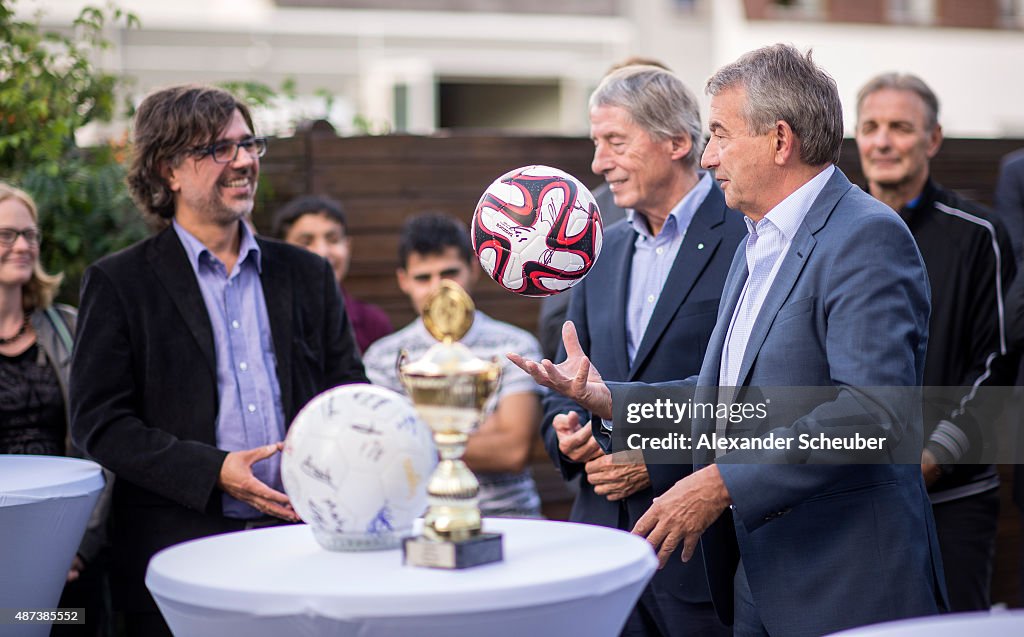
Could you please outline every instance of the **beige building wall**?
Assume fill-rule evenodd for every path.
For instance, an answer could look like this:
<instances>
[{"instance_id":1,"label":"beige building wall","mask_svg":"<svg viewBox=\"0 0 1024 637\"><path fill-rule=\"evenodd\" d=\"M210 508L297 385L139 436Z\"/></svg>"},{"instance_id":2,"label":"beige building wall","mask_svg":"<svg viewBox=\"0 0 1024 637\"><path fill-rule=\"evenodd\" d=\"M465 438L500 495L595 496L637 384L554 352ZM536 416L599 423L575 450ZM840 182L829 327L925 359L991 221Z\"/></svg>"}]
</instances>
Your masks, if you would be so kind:
<instances>
[{"instance_id":1,"label":"beige building wall","mask_svg":"<svg viewBox=\"0 0 1024 637\"><path fill-rule=\"evenodd\" d=\"M554 102L545 94L543 104L526 104L521 111L508 104L494 103L487 108L494 117L493 127L525 132L577 134L586 133L585 98L610 62L627 54L631 28L624 18L613 15L549 15L281 7L269 0L179 0L172 4L157 0L122 0L119 5L140 17L142 29L110 31L116 47L103 55L103 65L133 79L132 93L136 99L158 86L183 82L259 81L277 89L285 79L294 79L299 99L281 102L273 111L258 114L264 126L280 133L290 121L306 116L327 116L342 133L356 131L353 120L357 115L377 131L394 128L398 94L406 110L401 117L410 133L434 132L439 121L438 82L446 81L514 86L528 84L555 86ZM67 25L85 0L48 0L18 4L26 15L41 7L45 12L44 24ZM334 95L334 108L327 114L318 92Z\"/></svg>"},{"instance_id":2,"label":"beige building wall","mask_svg":"<svg viewBox=\"0 0 1024 637\"><path fill-rule=\"evenodd\" d=\"M453 108L468 113L464 124L527 133L587 134L586 98L609 65L630 55L651 56L668 64L697 94L707 114L704 82L716 67L755 47L781 41L814 48L817 59L836 77L846 108L847 129L852 132L854 97L859 86L873 74L892 69L916 72L932 85L943 103L942 120L948 135L993 137L1024 134L1024 82L1019 81L1024 54L1024 20L1001 17L1004 28L953 28L936 26L953 18L939 14L948 3L944 0L871 0L854 11L837 12L827 0L801 0L784 7L771 0L594 0L532 0L528 3L461 0L186 0L121 0L120 5L141 17L142 29L109 33L118 46L103 55L103 64L134 79L133 96L137 99L154 87L179 82L259 81L276 88L288 77L295 80L297 97L258 115L264 130L282 134L299 118L327 116L341 132L358 132L357 118L376 132L401 126L413 133L432 133L441 122L442 100L461 94L469 101ZM43 7L48 24L67 24L87 0L20 0L18 10L26 14ZM440 91L447 83L478 87L471 91ZM432 10L384 10L359 7L425 7ZM322 93L335 96L328 113ZM1014 0L1007 5L1024 10L1024 2Z\"/></svg>"},{"instance_id":3,"label":"beige building wall","mask_svg":"<svg viewBox=\"0 0 1024 637\"><path fill-rule=\"evenodd\" d=\"M879 73L892 70L915 73L927 82L939 97L941 105L940 120L948 137L1024 137L1024 69L1024 33L1023 29L959 28L907 25L884 25L768 20L751 21L744 18L740 0L714 0L715 66L734 59L747 50L776 42L788 42L804 48L812 47L816 58L836 79L844 105L844 119L848 133L853 134L856 93L867 80Z\"/></svg>"}]
</instances>

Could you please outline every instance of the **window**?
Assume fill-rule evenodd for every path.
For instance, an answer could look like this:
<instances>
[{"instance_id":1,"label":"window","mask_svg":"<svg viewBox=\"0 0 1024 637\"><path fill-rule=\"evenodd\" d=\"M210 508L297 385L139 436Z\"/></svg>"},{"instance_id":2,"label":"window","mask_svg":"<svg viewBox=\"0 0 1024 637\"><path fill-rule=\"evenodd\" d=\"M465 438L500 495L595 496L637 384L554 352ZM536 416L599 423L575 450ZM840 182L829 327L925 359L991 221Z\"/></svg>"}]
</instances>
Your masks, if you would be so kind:
<instances>
[{"instance_id":1,"label":"window","mask_svg":"<svg viewBox=\"0 0 1024 637\"><path fill-rule=\"evenodd\" d=\"M888 17L891 22L897 24L905 24L926 25L933 24L935 20L935 0L888 0Z\"/></svg>"},{"instance_id":2,"label":"window","mask_svg":"<svg viewBox=\"0 0 1024 637\"><path fill-rule=\"evenodd\" d=\"M823 17L823 0L772 0L771 14L773 18L786 19L818 19Z\"/></svg>"},{"instance_id":3,"label":"window","mask_svg":"<svg viewBox=\"0 0 1024 637\"><path fill-rule=\"evenodd\" d=\"M400 83L393 86L393 119L396 132L404 132L408 130L409 108L409 92L408 85Z\"/></svg>"},{"instance_id":4,"label":"window","mask_svg":"<svg viewBox=\"0 0 1024 637\"><path fill-rule=\"evenodd\" d=\"M999 7L1001 25L1007 28L1024 28L1024 0L1000 0Z\"/></svg>"}]
</instances>

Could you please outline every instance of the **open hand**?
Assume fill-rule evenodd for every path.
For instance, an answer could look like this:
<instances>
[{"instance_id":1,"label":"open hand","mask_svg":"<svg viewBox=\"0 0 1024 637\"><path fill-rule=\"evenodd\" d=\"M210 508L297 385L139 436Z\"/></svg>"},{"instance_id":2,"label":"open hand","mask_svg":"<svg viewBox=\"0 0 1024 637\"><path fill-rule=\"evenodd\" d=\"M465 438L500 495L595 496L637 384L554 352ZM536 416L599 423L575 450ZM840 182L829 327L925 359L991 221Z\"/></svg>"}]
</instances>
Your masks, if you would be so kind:
<instances>
[{"instance_id":1,"label":"open hand","mask_svg":"<svg viewBox=\"0 0 1024 637\"><path fill-rule=\"evenodd\" d=\"M283 442L267 445L252 449L229 452L221 467L218 485L226 493L268 515L293 522L301 521L299 517L292 507L287 495L269 487L258 479L252 472L252 465L259 461L270 457L283 449Z\"/></svg>"},{"instance_id":2,"label":"open hand","mask_svg":"<svg viewBox=\"0 0 1024 637\"><path fill-rule=\"evenodd\" d=\"M588 357L583 353L574 324L570 321L565 321L562 330L563 341L567 354L567 360L556 365L546 358L539 362L526 359L515 353L507 353L508 359L529 374L539 384L554 390L576 402L596 416L608 420L612 419L612 401L610 392L604 383L599 372L592 366Z\"/></svg>"}]
</instances>

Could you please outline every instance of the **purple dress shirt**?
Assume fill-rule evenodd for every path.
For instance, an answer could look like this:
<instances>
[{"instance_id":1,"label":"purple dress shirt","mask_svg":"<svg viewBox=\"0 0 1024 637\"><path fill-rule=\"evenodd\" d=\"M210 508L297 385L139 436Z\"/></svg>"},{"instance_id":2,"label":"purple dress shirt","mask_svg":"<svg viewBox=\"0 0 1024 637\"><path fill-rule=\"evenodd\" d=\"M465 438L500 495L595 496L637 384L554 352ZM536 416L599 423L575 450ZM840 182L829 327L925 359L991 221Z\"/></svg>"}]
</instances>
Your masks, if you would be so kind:
<instances>
[{"instance_id":1,"label":"purple dress shirt","mask_svg":"<svg viewBox=\"0 0 1024 637\"><path fill-rule=\"evenodd\" d=\"M358 346L361 353L365 353L370 345L384 336L391 334L394 330L392 325L386 313L378 306L358 300L343 289L341 289L346 312L352 328Z\"/></svg>"}]
</instances>

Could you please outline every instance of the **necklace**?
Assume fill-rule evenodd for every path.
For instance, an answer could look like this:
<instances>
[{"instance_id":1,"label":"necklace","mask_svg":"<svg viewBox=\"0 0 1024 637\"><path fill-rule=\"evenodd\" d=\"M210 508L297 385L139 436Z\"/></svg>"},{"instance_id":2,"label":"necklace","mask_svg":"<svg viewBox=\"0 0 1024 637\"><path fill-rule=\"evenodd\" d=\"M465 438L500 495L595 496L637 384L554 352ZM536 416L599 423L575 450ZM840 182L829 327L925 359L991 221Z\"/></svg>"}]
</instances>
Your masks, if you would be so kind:
<instances>
[{"instance_id":1,"label":"necklace","mask_svg":"<svg viewBox=\"0 0 1024 637\"><path fill-rule=\"evenodd\" d=\"M26 331L30 322L30 313L26 311L20 327L17 333L10 337L6 338L0 338L0 346L9 344L19 339Z\"/></svg>"}]
</instances>

